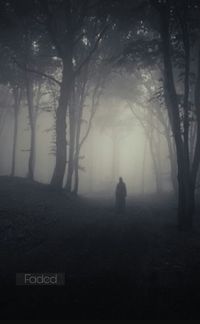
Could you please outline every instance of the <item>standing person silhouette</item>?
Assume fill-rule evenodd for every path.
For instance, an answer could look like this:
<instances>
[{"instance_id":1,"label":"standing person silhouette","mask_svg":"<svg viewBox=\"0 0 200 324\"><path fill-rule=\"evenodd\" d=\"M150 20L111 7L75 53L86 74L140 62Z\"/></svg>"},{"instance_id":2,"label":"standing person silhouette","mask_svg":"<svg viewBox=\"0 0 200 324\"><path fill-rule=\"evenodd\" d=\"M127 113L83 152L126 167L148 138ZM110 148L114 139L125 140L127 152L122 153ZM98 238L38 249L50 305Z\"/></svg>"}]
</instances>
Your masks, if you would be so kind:
<instances>
[{"instance_id":1,"label":"standing person silhouette","mask_svg":"<svg viewBox=\"0 0 200 324\"><path fill-rule=\"evenodd\" d=\"M118 185L117 183L115 194L116 200L116 211L119 213L123 213L125 212L126 200L127 192L126 185L123 181L123 179L121 176L119 179Z\"/></svg>"}]
</instances>

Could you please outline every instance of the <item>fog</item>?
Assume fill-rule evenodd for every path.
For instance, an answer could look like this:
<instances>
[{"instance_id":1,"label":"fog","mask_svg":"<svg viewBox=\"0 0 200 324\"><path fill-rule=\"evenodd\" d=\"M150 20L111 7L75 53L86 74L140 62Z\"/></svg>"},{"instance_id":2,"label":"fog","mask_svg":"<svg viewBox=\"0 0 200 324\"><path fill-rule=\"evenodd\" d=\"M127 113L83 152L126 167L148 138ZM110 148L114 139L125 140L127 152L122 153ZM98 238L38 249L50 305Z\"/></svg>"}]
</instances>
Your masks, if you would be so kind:
<instances>
[{"instance_id":1,"label":"fog","mask_svg":"<svg viewBox=\"0 0 200 324\"><path fill-rule=\"evenodd\" d=\"M6 290L0 296L1 316L36 319L40 313L42 318L95 319L198 319L200 315L199 301L200 243L200 34L200 1L193 0L0 0L0 241L1 245L0 286ZM25 285L42 287L27 290ZM45 286L60 286L51 290Z\"/></svg>"},{"instance_id":2,"label":"fog","mask_svg":"<svg viewBox=\"0 0 200 324\"><path fill-rule=\"evenodd\" d=\"M155 172L147 136L139 121L132 112L123 97L123 90L113 88L117 83L115 79L114 86L112 81L107 83L107 86L101 98L88 136L81 150L80 175L80 185L79 190L80 194L87 196L113 196L118 178L122 176L127 185L129 197L136 194L152 193L156 191L156 185ZM49 184L51 179L55 163L55 144L53 126L55 123L53 112L40 111L37 121L36 128L36 153L34 177L36 181ZM18 125L19 129L17 139L16 164L15 175L21 177L26 177L28 172L28 162L30 151L30 130L26 103L20 109ZM1 153L0 170L2 175L10 175L11 169L14 123L12 110L6 116L0 139ZM159 139L160 158L159 156L161 184L163 190L167 192L171 190L169 154L165 137L154 128L155 134ZM82 135L83 137L87 127L87 116L88 112L86 108L82 129ZM136 111L140 111L141 107L136 105ZM51 104L46 97L47 104ZM150 110L150 105L145 108ZM137 87L141 86L139 82ZM66 175L64 181L66 181Z\"/></svg>"}]
</instances>

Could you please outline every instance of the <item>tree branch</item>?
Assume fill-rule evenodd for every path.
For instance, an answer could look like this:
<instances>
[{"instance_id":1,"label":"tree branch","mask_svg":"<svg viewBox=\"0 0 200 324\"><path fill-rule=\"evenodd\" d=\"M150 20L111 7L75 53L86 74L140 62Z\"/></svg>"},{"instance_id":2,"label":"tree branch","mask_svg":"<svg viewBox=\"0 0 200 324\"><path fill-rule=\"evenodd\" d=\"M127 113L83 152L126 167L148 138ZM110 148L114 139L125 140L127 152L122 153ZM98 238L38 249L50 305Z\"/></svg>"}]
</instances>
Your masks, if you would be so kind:
<instances>
[{"instance_id":1,"label":"tree branch","mask_svg":"<svg viewBox=\"0 0 200 324\"><path fill-rule=\"evenodd\" d=\"M74 73L75 76L77 76L80 72L83 67L89 62L93 54L96 50L98 47L99 43L109 26L107 24L100 33L93 47L86 58L85 58Z\"/></svg>"},{"instance_id":2,"label":"tree branch","mask_svg":"<svg viewBox=\"0 0 200 324\"><path fill-rule=\"evenodd\" d=\"M60 86L61 86L61 82L59 81L55 78L43 72L39 71L29 68L28 68L25 66L23 66L18 62L14 59L14 61L20 69L25 71L28 72L36 74L44 77L56 83Z\"/></svg>"}]
</instances>

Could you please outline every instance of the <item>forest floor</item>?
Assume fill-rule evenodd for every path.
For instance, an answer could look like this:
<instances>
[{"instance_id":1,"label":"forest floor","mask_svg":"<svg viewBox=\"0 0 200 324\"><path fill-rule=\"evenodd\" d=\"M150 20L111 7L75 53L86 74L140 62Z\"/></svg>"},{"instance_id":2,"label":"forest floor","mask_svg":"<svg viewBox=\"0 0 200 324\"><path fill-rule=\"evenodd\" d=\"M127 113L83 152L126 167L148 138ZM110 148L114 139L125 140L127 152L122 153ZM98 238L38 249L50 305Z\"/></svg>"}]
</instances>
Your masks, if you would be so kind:
<instances>
[{"instance_id":1,"label":"forest floor","mask_svg":"<svg viewBox=\"0 0 200 324\"><path fill-rule=\"evenodd\" d=\"M176 203L171 195L138 197L128 198L126 215L118 215L114 212L112 199L106 198L99 198L69 197L63 192L57 192L45 185L28 183L27 179L0 177L0 273L1 295L0 300L1 318L12 319L192 319L200 319L200 222L196 216L194 230L187 232L178 231L176 224ZM65 286L49 287L16 286L16 273L28 273L43 273L64 272L66 276Z\"/></svg>"}]
</instances>

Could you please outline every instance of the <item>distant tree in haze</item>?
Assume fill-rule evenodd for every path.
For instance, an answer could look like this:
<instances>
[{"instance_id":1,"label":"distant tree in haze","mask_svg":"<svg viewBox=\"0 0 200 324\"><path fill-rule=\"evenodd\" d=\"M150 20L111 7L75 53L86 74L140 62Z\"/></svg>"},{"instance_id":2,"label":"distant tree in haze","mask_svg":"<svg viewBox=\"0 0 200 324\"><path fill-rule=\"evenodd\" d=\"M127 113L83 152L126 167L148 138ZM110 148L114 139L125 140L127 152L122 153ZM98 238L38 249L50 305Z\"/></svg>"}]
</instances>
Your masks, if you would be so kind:
<instances>
[{"instance_id":1,"label":"distant tree in haze","mask_svg":"<svg viewBox=\"0 0 200 324\"><path fill-rule=\"evenodd\" d=\"M134 129L134 125L133 118L131 119L129 115L123 114L122 106L123 102L118 99L120 98L115 98L112 93L107 93L107 104L102 110L100 114L96 117L95 122L95 126L99 129L101 133L108 137L112 144L111 166L110 181L112 184L116 182L120 175L119 174L120 169L119 169L121 157L120 149L120 145L124 139L130 135Z\"/></svg>"},{"instance_id":2,"label":"distant tree in haze","mask_svg":"<svg viewBox=\"0 0 200 324\"><path fill-rule=\"evenodd\" d=\"M9 87L4 84L1 84L0 87L0 135L1 135L5 125L5 121L7 116L12 113L13 107L12 94Z\"/></svg>"},{"instance_id":3,"label":"distant tree in haze","mask_svg":"<svg viewBox=\"0 0 200 324\"><path fill-rule=\"evenodd\" d=\"M7 51L4 47L6 45L3 43L0 44L1 50L0 69L1 70L0 77L0 83L5 86L1 90L6 89L7 98L5 98L6 102L1 105L5 107L2 110L2 115L1 122L4 116L5 118L5 113L8 112L8 108L12 107L14 119L13 145L12 152L11 172L11 176L15 176L16 156L17 147L18 127L18 121L22 98L23 86L22 76L15 63L11 59ZM7 104L6 103L9 103L9 107L6 108ZM3 98L3 94L2 92L1 98ZM3 121L2 123L2 129L3 127Z\"/></svg>"}]
</instances>

